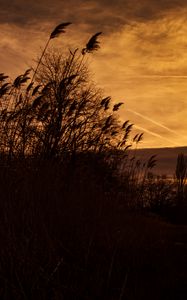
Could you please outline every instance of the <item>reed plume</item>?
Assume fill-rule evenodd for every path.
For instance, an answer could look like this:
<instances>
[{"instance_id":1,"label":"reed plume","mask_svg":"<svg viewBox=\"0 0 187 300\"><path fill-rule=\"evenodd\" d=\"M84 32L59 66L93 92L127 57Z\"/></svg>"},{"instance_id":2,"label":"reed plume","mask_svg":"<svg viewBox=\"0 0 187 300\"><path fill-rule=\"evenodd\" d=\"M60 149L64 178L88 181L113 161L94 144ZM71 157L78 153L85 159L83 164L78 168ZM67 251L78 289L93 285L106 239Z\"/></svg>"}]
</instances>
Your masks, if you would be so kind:
<instances>
[{"instance_id":1,"label":"reed plume","mask_svg":"<svg viewBox=\"0 0 187 300\"><path fill-rule=\"evenodd\" d=\"M82 54L85 55L87 53L93 53L91 52L96 51L100 48L99 43L101 43L97 40L98 36L99 36L103 33L101 32L97 32L99 33L94 34L90 39L86 45L86 47L82 49Z\"/></svg>"},{"instance_id":2,"label":"reed plume","mask_svg":"<svg viewBox=\"0 0 187 300\"><path fill-rule=\"evenodd\" d=\"M31 80L31 84L33 82L39 67L43 57L48 47L50 40L57 37L61 34L66 32L65 29L65 28L73 23L70 22L64 22L66 23L62 23L55 27L55 28L51 33L49 38L44 48L42 53L35 70L33 76Z\"/></svg>"}]
</instances>

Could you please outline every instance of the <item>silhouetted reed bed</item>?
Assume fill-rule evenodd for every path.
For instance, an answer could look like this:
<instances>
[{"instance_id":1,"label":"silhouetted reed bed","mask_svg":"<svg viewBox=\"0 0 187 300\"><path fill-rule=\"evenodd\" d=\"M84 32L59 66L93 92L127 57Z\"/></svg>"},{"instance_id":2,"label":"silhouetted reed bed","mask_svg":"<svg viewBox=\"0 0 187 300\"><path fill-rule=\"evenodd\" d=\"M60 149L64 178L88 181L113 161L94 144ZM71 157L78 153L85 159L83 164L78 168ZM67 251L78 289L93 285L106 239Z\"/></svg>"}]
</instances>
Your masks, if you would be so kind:
<instances>
[{"instance_id":1,"label":"silhouetted reed bed","mask_svg":"<svg viewBox=\"0 0 187 300\"><path fill-rule=\"evenodd\" d=\"M60 54L47 49L51 39L61 35L70 23L59 24L52 33L34 71L29 70L12 81L5 74L0 74L0 191L0 299L88 299L127 300L142 299L186 299L187 290L186 285L187 273L185 263L187 259L187 228L185 224L187 216L186 203L186 163L183 154L178 156L175 180L171 182L165 178L154 177L151 172L156 163L156 157L152 156L144 163L136 158L137 147L142 139L141 132L131 138L133 126L128 120L121 124L117 114L123 102L113 103L110 97L103 97L102 93L89 80L85 57L99 48L98 38L102 32L94 34L83 49Z\"/></svg>"},{"instance_id":2,"label":"silhouetted reed bed","mask_svg":"<svg viewBox=\"0 0 187 300\"><path fill-rule=\"evenodd\" d=\"M0 230L0 263L1 285L1 299L121 299L167 299L186 298L186 255L187 227L172 225L146 210L140 212L128 207L129 200L126 189L122 190L121 184L113 177L110 169L98 158L91 155L87 157L79 157L77 162L67 160L65 165L53 160L40 161L27 159L14 161L8 166L1 167L0 176L1 199L0 204L1 223Z\"/></svg>"}]
</instances>

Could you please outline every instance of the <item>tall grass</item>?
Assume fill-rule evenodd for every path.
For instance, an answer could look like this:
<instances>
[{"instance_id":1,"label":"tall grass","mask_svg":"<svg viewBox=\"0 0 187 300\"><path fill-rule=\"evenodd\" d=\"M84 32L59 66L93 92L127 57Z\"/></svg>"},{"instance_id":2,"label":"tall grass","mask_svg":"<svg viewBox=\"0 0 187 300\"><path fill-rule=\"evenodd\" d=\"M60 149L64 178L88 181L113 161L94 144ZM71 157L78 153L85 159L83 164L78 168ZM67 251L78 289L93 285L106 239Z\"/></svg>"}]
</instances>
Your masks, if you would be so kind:
<instances>
[{"instance_id":1,"label":"tall grass","mask_svg":"<svg viewBox=\"0 0 187 300\"><path fill-rule=\"evenodd\" d=\"M180 291L180 299L184 299L186 284L186 272L182 257L173 246L179 237L181 242L186 229L181 229L180 233L171 226L159 220L145 217L138 213L148 211L162 213L176 203L177 192L171 183L152 176L151 172L156 162L154 155L144 163L136 158L137 147L142 138L142 134L137 134L131 138L133 126L128 120L121 124L118 117L118 112L123 103L113 103L111 97L105 95L90 81L85 57L99 48L99 32L92 36L82 50L67 51L66 55L52 52L46 45L33 75L30 69L12 81L5 74L0 74L0 189L1 193L0 208L0 298L4 300L13 299L104 299L112 300L131 299L173 299ZM62 23L50 34L50 39L60 35L68 23ZM177 168L178 180L181 179L181 159ZM173 276L180 279L180 283L174 281ZM172 261L176 253L177 260Z\"/></svg>"}]
</instances>

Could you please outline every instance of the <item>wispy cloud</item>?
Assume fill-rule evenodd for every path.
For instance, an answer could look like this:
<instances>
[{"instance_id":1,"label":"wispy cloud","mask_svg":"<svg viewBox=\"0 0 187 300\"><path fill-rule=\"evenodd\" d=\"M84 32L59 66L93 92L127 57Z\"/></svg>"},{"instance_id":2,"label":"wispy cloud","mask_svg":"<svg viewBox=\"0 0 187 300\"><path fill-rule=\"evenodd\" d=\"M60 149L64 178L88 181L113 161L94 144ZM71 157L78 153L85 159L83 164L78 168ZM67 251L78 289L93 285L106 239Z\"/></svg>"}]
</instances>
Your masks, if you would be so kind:
<instances>
[{"instance_id":1,"label":"wispy cloud","mask_svg":"<svg viewBox=\"0 0 187 300\"><path fill-rule=\"evenodd\" d=\"M129 109L127 109L127 111L132 113L142 118L147 121L152 123L156 125L156 127L162 128L163 129L180 137L184 140L185 138L186 140L186 136L183 136L178 133L178 132L171 129L156 121L150 118L145 115L141 114L136 111Z\"/></svg>"}]
</instances>

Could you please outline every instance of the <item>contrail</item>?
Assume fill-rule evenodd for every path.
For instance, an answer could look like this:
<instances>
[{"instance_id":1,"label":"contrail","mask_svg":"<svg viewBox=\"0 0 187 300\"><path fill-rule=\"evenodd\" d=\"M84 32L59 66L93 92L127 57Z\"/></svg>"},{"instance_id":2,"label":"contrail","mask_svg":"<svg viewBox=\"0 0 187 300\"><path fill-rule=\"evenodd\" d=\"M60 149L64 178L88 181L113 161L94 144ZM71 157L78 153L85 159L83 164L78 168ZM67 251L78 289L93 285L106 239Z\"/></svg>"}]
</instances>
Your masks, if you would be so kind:
<instances>
[{"instance_id":1,"label":"contrail","mask_svg":"<svg viewBox=\"0 0 187 300\"><path fill-rule=\"evenodd\" d=\"M149 118L149 117L143 115L133 110L129 109L126 110L148 121L168 131L169 132L174 134L184 139L185 137L179 134L175 131L169 128L154 120Z\"/></svg>"},{"instance_id":2,"label":"contrail","mask_svg":"<svg viewBox=\"0 0 187 300\"><path fill-rule=\"evenodd\" d=\"M136 79L139 78L137 79L142 78L176 78L183 79L187 79L187 75L142 75L138 76L134 75L126 75L123 77L134 78Z\"/></svg>"},{"instance_id":3,"label":"contrail","mask_svg":"<svg viewBox=\"0 0 187 300\"><path fill-rule=\"evenodd\" d=\"M139 126L134 125L134 127L138 129L146 132L158 138L162 139L171 143L175 145L176 146L180 146L182 145L175 142L173 142L173 141L162 136L158 134L144 128Z\"/></svg>"}]
</instances>

